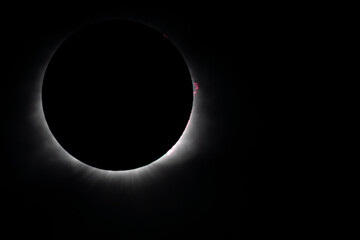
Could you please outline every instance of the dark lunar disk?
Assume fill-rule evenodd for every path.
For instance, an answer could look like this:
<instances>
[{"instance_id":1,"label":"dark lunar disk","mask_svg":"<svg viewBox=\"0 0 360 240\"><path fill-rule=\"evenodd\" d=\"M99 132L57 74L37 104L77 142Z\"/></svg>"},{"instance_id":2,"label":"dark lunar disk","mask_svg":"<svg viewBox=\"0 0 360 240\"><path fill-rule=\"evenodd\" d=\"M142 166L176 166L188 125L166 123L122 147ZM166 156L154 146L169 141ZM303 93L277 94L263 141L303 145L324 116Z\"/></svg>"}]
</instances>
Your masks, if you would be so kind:
<instances>
[{"instance_id":1,"label":"dark lunar disk","mask_svg":"<svg viewBox=\"0 0 360 240\"><path fill-rule=\"evenodd\" d=\"M83 28L72 35L60 46L52 58L46 71L44 79L42 92L43 106L46 120L52 133L63 148L77 159L93 167L110 170L126 170L144 166L156 160L165 154L178 140L182 134L189 119L192 108L193 96L193 88L190 74L186 63L179 51L162 33L139 23L121 20L111 20L93 24Z\"/></svg>"}]
</instances>

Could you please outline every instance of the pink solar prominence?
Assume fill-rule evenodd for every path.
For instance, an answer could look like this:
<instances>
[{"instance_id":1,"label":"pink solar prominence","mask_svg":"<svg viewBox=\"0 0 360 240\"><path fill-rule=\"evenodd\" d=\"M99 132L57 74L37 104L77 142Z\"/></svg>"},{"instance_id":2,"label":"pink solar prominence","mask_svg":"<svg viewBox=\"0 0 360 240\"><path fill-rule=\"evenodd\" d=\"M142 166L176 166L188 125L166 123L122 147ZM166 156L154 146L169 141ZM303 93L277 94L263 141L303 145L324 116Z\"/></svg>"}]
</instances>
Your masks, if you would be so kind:
<instances>
[{"instance_id":1,"label":"pink solar prominence","mask_svg":"<svg viewBox=\"0 0 360 240\"><path fill-rule=\"evenodd\" d=\"M193 84L195 89L193 93L196 94L199 87L197 82L196 84L195 81Z\"/></svg>"}]
</instances>

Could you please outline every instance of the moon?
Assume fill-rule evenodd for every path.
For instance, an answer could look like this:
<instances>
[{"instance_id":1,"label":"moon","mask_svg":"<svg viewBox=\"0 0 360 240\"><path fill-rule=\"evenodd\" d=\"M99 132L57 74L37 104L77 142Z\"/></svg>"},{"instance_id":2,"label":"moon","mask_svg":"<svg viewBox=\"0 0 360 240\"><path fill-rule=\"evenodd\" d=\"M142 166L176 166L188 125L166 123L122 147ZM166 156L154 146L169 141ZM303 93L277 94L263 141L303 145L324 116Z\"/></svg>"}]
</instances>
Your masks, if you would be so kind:
<instances>
[{"instance_id":1,"label":"moon","mask_svg":"<svg viewBox=\"0 0 360 240\"><path fill-rule=\"evenodd\" d=\"M50 131L60 146L73 157L85 164L98 169L120 171L135 169L146 166L166 155L174 154L174 147L181 137L188 125L194 104L194 96L198 90L198 83L193 83L189 69L186 62L181 53L166 34L137 22L117 19L102 21L86 25L67 37L57 49L48 64L43 78L42 89L42 104L45 118Z\"/></svg>"}]
</instances>

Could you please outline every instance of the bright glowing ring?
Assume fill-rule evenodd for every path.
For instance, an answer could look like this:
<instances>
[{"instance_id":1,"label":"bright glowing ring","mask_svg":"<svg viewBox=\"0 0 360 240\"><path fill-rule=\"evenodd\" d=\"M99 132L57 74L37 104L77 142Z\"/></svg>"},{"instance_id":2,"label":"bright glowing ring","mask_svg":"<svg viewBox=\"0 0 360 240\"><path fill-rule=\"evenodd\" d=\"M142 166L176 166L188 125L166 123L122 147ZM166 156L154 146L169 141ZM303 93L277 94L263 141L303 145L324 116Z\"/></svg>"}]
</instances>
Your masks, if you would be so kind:
<instances>
[{"instance_id":1,"label":"bright glowing ring","mask_svg":"<svg viewBox=\"0 0 360 240\"><path fill-rule=\"evenodd\" d=\"M64 38L54 46L51 53L44 57L40 73L38 77L38 82L36 90L36 102L34 111L33 120L38 123L37 127L42 126L43 130L42 138L45 145L42 147L52 149L53 153L57 153L61 158L73 167L77 167L82 169L86 175L105 176L120 176L118 177L132 176L131 178L141 175L147 174L152 175L157 169L161 169L162 167L176 165L186 160L195 151L197 139L195 138L194 133L200 131L195 126L199 120L199 110L198 101L201 94L198 89L199 88L198 81L195 81L194 76L196 73L192 72L189 66L189 59L187 59L180 47L175 41L172 41L170 35L169 40L178 48L184 59L188 67L194 87L193 104L192 109L188 123L183 133L179 139L169 151L160 158L145 166L129 170L123 170L115 171L99 169L88 165L75 158L61 146L53 135L46 121L43 109L41 93L44 76L48 65L52 57L60 46L68 37ZM154 29L155 28L146 24L148 26Z\"/></svg>"}]
</instances>

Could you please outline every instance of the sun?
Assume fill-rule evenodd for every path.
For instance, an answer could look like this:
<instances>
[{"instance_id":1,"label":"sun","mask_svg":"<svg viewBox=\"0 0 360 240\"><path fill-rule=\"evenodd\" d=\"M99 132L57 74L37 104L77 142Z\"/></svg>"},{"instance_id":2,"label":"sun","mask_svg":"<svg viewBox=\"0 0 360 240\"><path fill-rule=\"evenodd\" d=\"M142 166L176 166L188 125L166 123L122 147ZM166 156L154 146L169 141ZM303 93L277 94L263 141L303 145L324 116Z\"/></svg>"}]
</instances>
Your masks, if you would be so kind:
<instances>
[{"instance_id":1,"label":"sun","mask_svg":"<svg viewBox=\"0 0 360 240\"><path fill-rule=\"evenodd\" d=\"M51 131L45 118L41 94L41 87L43 83L45 73L48 65L52 57L61 44L65 41L67 37L65 37L60 41L57 44L44 59L42 75L39 79L39 83L38 85L40 88L39 93L38 104L40 110L38 114L39 122L42 122L45 127L46 134L51 140L47 141L47 146L53 148L57 154L57 159L61 159L61 161L66 163L75 167L96 175L106 174L106 176L112 176L116 175L127 176L133 175L134 176L147 175L146 173L151 175L154 169L161 169L161 166L169 166L178 164L180 162L184 162L193 154L196 149L199 135L198 133L201 128L196 127L198 121L201 119L199 111L199 102L201 105L201 95L199 91L199 81L193 80L198 78L191 67L191 64L189 64L186 56L182 52L181 46L177 44L176 40L166 35L166 40L171 41L179 50L188 66L193 87L193 104L189 119L183 132L176 143L162 156L156 160L146 165L134 169L122 170L106 170L89 165L74 157L65 149L61 145L54 136Z\"/></svg>"}]
</instances>

